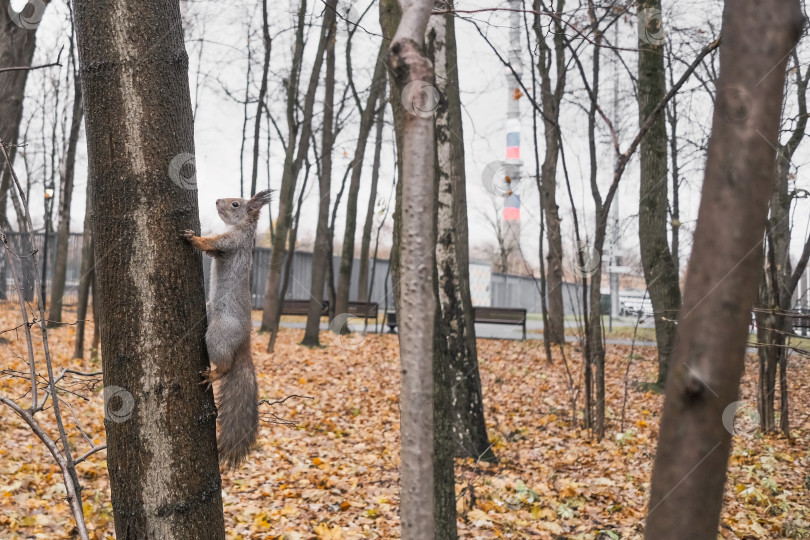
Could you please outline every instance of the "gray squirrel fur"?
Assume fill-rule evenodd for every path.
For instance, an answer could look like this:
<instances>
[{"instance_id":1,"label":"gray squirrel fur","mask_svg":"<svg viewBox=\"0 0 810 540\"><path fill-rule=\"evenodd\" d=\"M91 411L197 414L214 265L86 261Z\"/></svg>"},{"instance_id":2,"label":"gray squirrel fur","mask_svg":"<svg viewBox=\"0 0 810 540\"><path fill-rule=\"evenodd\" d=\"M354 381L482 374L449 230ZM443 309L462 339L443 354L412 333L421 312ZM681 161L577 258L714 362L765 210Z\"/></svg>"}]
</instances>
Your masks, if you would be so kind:
<instances>
[{"instance_id":1,"label":"gray squirrel fur","mask_svg":"<svg viewBox=\"0 0 810 540\"><path fill-rule=\"evenodd\" d=\"M214 369L204 370L204 384L220 380L217 395L219 460L228 468L236 468L247 456L256 439L258 428L258 391L251 349L251 301L249 277L251 271L255 236L261 208L271 201L271 190L257 192L251 199L230 198L216 200L217 213L229 228L224 234L199 237L189 230L183 231L183 237L194 246L213 258L210 283L209 301L207 306L208 326L205 339L209 358Z\"/></svg>"}]
</instances>

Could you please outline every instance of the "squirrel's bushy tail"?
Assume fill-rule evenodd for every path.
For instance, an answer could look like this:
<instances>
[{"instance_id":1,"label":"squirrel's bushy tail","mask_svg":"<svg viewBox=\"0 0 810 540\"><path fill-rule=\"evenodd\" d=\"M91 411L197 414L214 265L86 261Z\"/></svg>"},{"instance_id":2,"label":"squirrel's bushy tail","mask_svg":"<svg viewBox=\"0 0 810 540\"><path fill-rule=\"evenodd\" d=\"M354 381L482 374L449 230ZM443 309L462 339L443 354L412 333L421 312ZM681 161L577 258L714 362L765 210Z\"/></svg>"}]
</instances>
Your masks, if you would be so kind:
<instances>
[{"instance_id":1,"label":"squirrel's bushy tail","mask_svg":"<svg viewBox=\"0 0 810 540\"><path fill-rule=\"evenodd\" d=\"M218 392L218 448L220 461L230 468L234 468L245 459L256 439L258 428L258 389L251 354L249 339L238 348L231 369L221 377Z\"/></svg>"}]
</instances>

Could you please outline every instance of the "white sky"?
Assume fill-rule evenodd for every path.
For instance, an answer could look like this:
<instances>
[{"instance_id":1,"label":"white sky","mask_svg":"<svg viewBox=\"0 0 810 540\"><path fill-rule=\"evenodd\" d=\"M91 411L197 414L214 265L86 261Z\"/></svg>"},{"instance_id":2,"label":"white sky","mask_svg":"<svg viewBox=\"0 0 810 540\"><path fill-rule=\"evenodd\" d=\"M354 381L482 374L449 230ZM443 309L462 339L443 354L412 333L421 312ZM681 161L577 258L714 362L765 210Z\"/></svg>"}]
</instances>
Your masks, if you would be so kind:
<instances>
[{"instance_id":1,"label":"white sky","mask_svg":"<svg viewBox=\"0 0 810 540\"><path fill-rule=\"evenodd\" d=\"M253 53L251 97L258 94L262 50L260 35L260 2L240 0L229 3L203 0L185 4L187 49L189 56L192 99L197 113L195 137L200 209L203 231L222 229L214 209L214 199L239 195L239 157L244 107L227 96L225 90L242 100L245 90L247 24L251 25ZM481 183L481 174L488 163L505 157L506 71L470 21L456 19L464 132L471 246L495 243L495 234L484 215L493 215L493 200ZM681 206L683 269L689 253L699 199L705 155L702 149L711 126L711 100L697 78L691 78L679 97L680 125ZM567 95L561 121L573 197L584 235L593 231L587 141L586 97L576 65L568 71ZM675 63L676 79L701 47L717 34L720 24L720 2L665 2L665 22L677 52L685 62ZM270 2L272 49L269 104L286 138L283 79L289 72L295 14L286 1ZM601 101L607 112L611 111L614 80L619 80L620 103L617 113L622 149L626 148L639 126L631 76L635 76L636 55L632 50L620 52L624 65L613 75L614 52L604 49L602 55ZM23 121L30 120L29 149L33 180L32 211L42 226L41 134L42 96L56 70L41 70L30 73ZM352 60L356 82L363 103L379 43L378 8L374 3L354 37ZM62 2L52 2L39 30L35 64L53 61L60 46L68 47L68 11ZM628 252L637 252L638 167L635 159L625 172L618 195L622 228L621 247ZM538 265L539 200L533 176L525 177L517 191L523 200L521 247L530 265ZM338 139L334 159L332 200L354 151L358 114L354 112ZM508 51L508 13L483 12L469 15L500 50L505 59ZM377 199L388 200L394 173L393 133L388 109ZM78 158L72 212L72 232L82 229L86 181L86 152L81 144ZM521 147L525 175L535 174L531 105L525 96L521 101L522 122ZM314 237L318 199L314 164L301 217L300 240ZM603 198L612 175L613 152L601 121L598 143L600 185ZM570 204L560 160L558 199L563 219L565 249L572 254L574 243ZM358 240L366 211L374 143L369 141L358 206ZM271 134L270 185L279 188L283 160L283 148L274 130ZM796 257L807 232L807 201L802 201L796 212L794 250ZM628 16L618 26L620 46L632 49L636 41L636 18ZM345 85L345 30L337 38L337 98ZM311 27L301 86L306 86L320 26ZM804 174L807 152L805 143L796 155L797 187L810 188ZM458 1L455 9L472 10L487 7L505 7L506 2ZM267 132L263 125L258 186L267 186L264 152ZM309 0L311 23L320 24L323 3L319 0ZM245 190L249 189L252 143L249 137L245 152ZM573 41L584 52L583 61L590 76L590 44ZM530 88L529 53L524 54L524 83ZM351 8L362 14L370 0L359 0ZM255 105L249 105L248 134L252 134ZM335 238L342 239L343 217L340 213ZM43 108L48 122L52 121L53 103ZM540 157L542 161L542 125L538 118ZM521 31L522 49L526 50L526 33ZM315 115L319 116L323 106L316 102Z\"/></svg>"}]
</instances>

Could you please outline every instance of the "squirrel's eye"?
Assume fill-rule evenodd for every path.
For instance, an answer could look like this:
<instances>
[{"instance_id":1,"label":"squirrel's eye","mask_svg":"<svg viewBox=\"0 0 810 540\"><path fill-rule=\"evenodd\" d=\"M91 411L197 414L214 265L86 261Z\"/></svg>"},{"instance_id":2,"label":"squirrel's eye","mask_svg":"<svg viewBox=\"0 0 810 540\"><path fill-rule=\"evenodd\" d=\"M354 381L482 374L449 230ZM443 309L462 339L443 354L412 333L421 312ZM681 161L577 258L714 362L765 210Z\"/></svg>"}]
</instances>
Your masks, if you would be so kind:
<instances>
[{"instance_id":1,"label":"squirrel's eye","mask_svg":"<svg viewBox=\"0 0 810 540\"><path fill-rule=\"evenodd\" d=\"M233 201L232 206L235 208L239 207L239 203L238 202L234 202Z\"/></svg>"}]
</instances>

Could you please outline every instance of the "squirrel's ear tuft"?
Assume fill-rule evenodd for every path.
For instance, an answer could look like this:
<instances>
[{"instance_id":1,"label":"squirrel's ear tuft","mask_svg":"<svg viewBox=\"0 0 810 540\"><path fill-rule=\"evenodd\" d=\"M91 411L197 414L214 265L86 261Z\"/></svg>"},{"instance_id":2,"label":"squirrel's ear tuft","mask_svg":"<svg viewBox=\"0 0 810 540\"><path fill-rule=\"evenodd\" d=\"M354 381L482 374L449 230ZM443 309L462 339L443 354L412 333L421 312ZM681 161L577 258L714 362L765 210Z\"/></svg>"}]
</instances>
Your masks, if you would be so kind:
<instances>
[{"instance_id":1,"label":"squirrel's ear tuft","mask_svg":"<svg viewBox=\"0 0 810 540\"><path fill-rule=\"evenodd\" d=\"M271 202L274 190L264 190L258 192L248 201L248 205L249 209L256 211L260 210L262 206Z\"/></svg>"}]
</instances>

